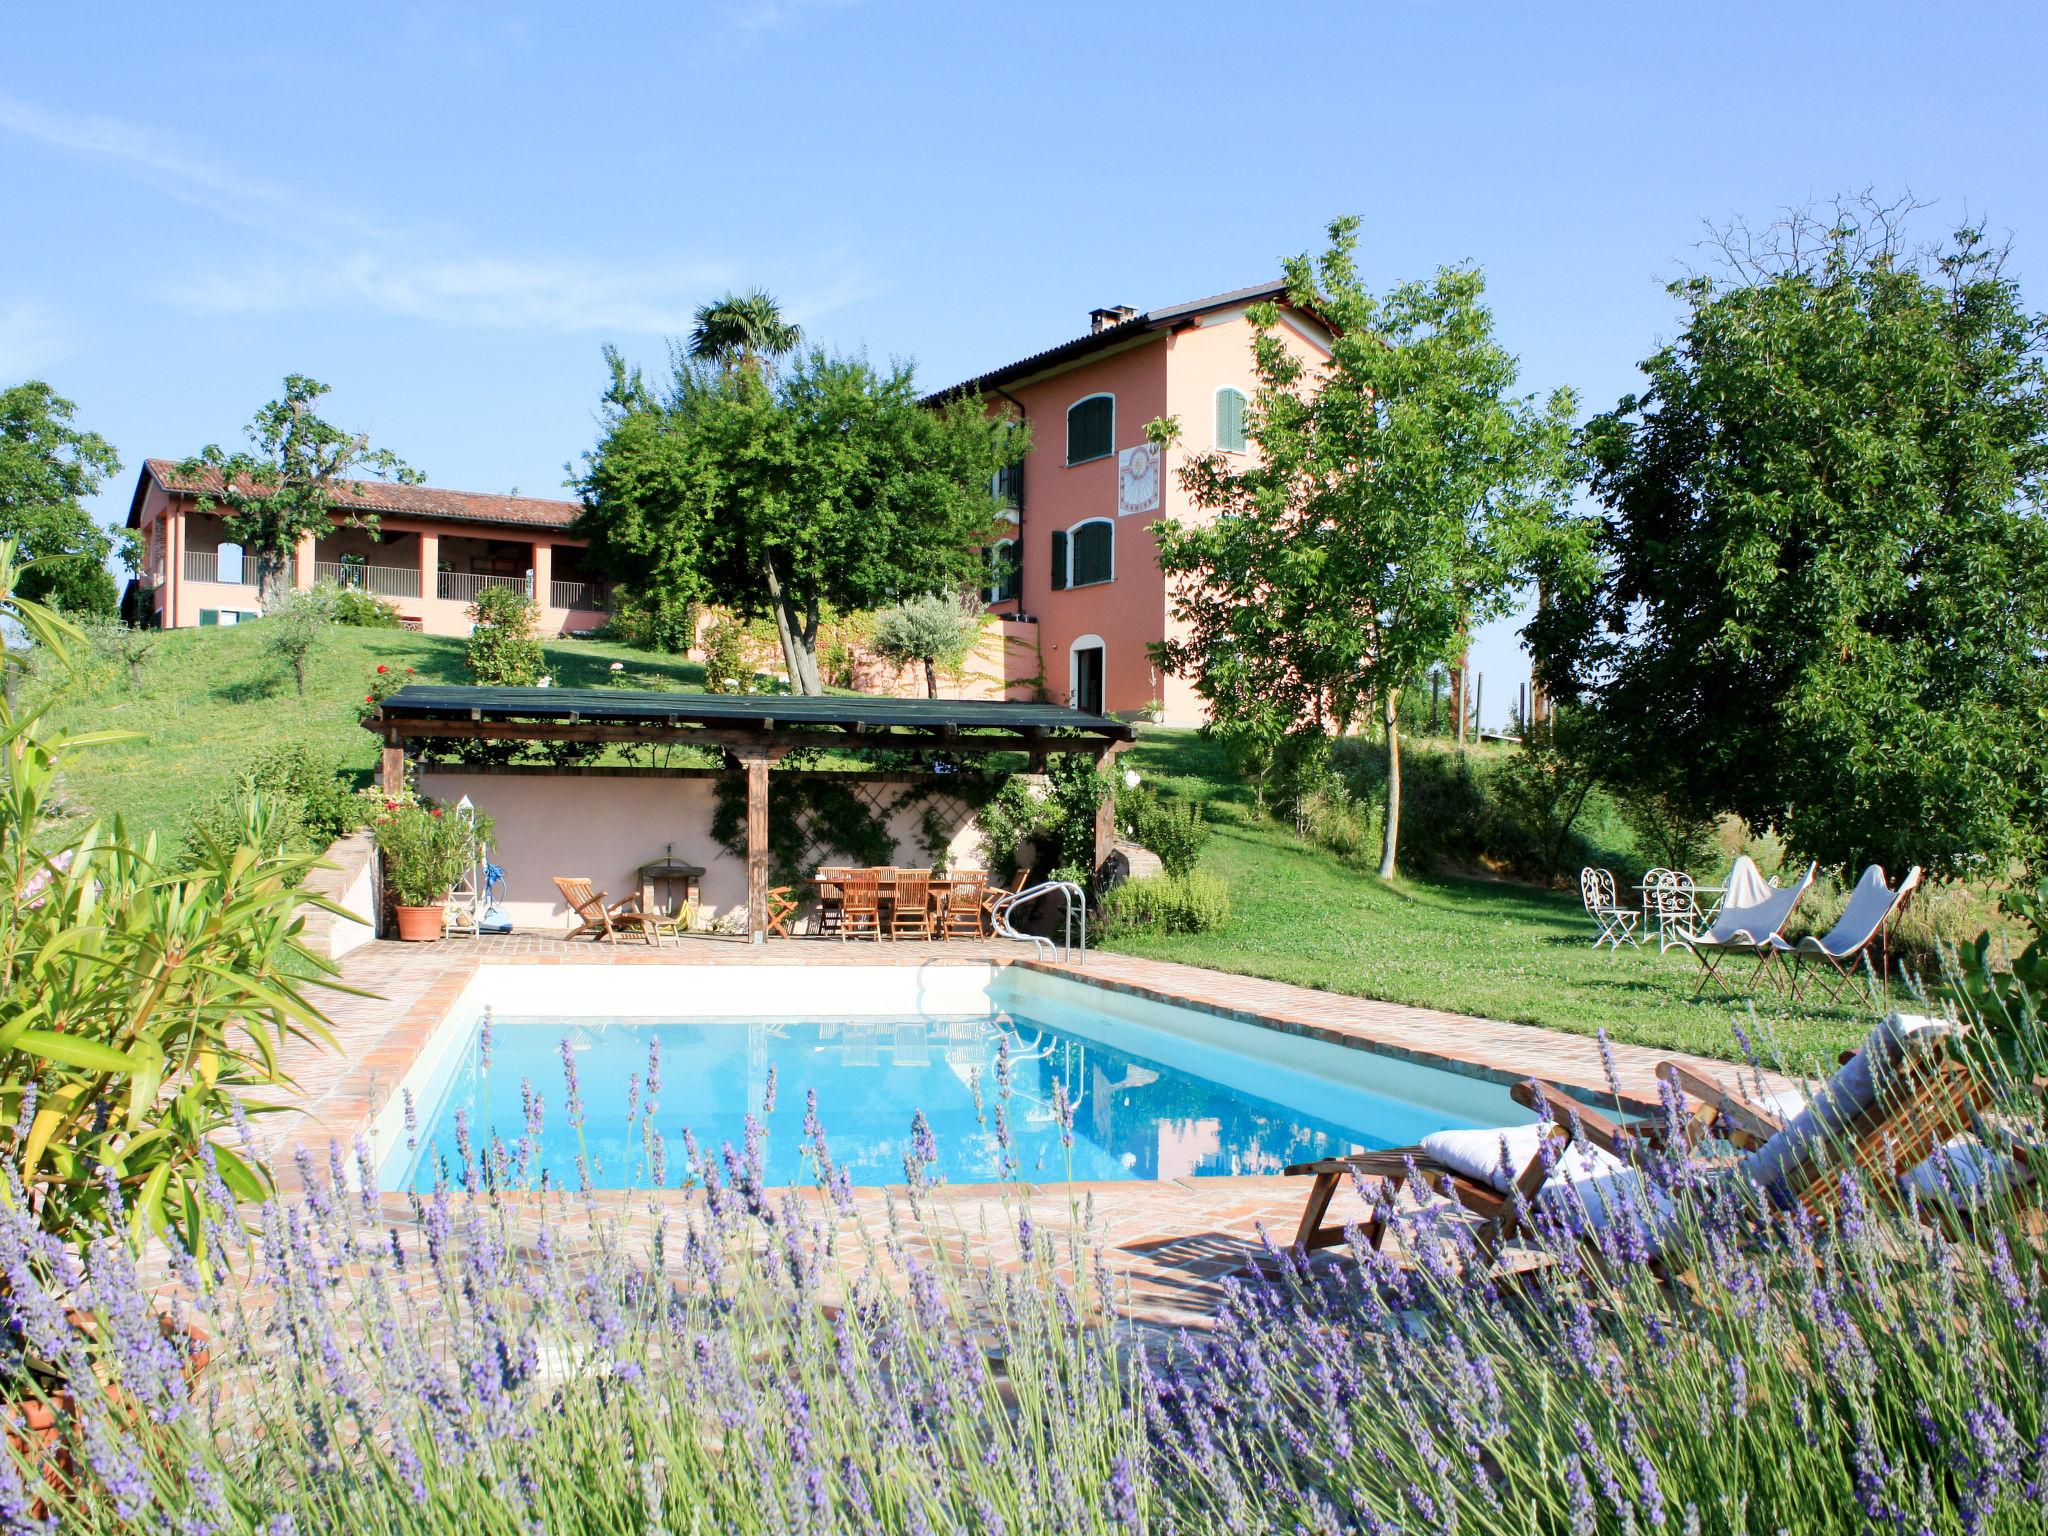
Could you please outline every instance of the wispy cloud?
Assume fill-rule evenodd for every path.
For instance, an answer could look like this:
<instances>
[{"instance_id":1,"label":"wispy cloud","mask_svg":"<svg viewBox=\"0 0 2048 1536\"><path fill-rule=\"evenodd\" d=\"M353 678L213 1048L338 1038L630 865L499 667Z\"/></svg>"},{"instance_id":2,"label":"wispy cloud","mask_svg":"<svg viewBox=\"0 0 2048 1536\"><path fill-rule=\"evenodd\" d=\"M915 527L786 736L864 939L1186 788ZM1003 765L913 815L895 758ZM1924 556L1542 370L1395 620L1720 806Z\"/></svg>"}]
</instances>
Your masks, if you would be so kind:
<instances>
[{"instance_id":1,"label":"wispy cloud","mask_svg":"<svg viewBox=\"0 0 2048 1536\"><path fill-rule=\"evenodd\" d=\"M62 321L57 311L49 305L30 301L18 301L0 307L0 387L10 385L43 371L67 355L70 349Z\"/></svg>"},{"instance_id":2,"label":"wispy cloud","mask_svg":"<svg viewBox=\"0 0 2048 1536\"><path fill-rule=\"evenodd\" d=\"M251 177L167 136L115 118L63 116L0 94L0 129L70 153L98 159L171 197L268 238L261 250L225 258L202 247L196 259L216 263L160 281L165 298L180 306L212 314L278 314L319 309L394 315L456 327L594 332L674 333L686 329L696 304L739 279L730 262L714 257L635 263L577 253L479 250L458 231L408 229L363 211L329 204L288 186ZM815 291L787 307L800 319L811 319L866 292L870 286L860 272L843 270L800 284ZM797 3L844 3L840 0L793 0Z\"/></svg>"}]
</instances>

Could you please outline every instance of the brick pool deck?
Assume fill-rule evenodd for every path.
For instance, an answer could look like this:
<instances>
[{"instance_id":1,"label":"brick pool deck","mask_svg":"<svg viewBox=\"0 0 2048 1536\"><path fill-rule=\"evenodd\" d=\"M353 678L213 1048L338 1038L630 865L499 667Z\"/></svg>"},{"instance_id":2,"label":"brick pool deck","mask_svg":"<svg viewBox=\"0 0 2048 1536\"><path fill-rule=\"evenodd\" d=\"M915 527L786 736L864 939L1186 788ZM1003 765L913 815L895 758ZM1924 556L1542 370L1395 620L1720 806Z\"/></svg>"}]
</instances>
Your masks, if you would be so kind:
<instances>
[{"instance_id":1,"label":"brick pool deck","mask_svg":"<svg viewBox=\"0 0 2048 1536\"><path fill-rule=\"evenodd\" d=\"M605 945L518 934L416 945L377 941L353 950L341 963L343 984L369 995L334 995L327 1010L339 1051L299 1047L286 1052L303 1113L267 1121L267 1139L285 1176L299 1147L324 1163L330 1141L347 1148L393 1094L424 1044L482 965L668 966L682 973L694 967L808 964L904 966L984 961L1072 975L1089 983L1508 1084L1533 1076L1606 1096L1608 1081L1595 1040L1540 1028L1344 996L1167 962L1096 952L1078 966L1039 961L1014 942L849 942L801 938L751 945L737 939L694 937L677 946ZM1214 1313L1222 1277L1244 1266L1258 1251L1262 1228L1282 1244L1290 1239L1306 1194L1306 1181L1276 1176L1202 1177L1153 1182L946 1187L934 1194L946 1228L962 1234L1013 1229L1017 1203L1028 1200L1040 1222L1081 1211L1128 1290L1126 1316L1144 1328L1202 1327ZM1658 1102L1653 1069L1664 1060L1683 1059L1711 1078L1733 1079L1729 1063L1616 1044L1611 1053L1625 1103L1647 1112ZM885 1220L888 1192L862 1190L855 1220ZM1348 1188L1331 1211L1333 1220L1358 1219L1364 1208ZM1003 1265L1015 1240L998 1238L979 1259ZM404 1196L386 1195L387 1214L398 1220L410 1214ZM676 1191L662 1198L686 1203L695 1197Z\"/></svg>"}]
</instances>

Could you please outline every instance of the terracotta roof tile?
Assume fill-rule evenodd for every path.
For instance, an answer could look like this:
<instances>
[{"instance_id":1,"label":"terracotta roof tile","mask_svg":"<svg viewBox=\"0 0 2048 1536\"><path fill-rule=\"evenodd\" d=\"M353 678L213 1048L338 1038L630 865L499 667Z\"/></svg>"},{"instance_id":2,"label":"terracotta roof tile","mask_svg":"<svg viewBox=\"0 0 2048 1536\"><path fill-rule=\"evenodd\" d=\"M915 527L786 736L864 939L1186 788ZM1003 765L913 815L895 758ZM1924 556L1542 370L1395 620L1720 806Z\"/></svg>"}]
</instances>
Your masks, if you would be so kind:
<instances>
[{"instance_id":1,"label":"terracotta roof tile","mask_svg":"<svg viewBox=\"0 0 2048 1536\"><path fill-rule=\"evenodd\" d=\"M353 511L495 525L558 528L568 528L581 513L581 504L575 501L460 491L425 485L402 485L363 479L340 488L334 498L337 506ZM202 478L180 480L174 460L149 459L142 473L170 493L198 494L219 484L218 476L210 473ZM139 511L141 485L134 504ZM132 509L129 521L133 526L137 515Z\"/></svg>"}]
</instances>

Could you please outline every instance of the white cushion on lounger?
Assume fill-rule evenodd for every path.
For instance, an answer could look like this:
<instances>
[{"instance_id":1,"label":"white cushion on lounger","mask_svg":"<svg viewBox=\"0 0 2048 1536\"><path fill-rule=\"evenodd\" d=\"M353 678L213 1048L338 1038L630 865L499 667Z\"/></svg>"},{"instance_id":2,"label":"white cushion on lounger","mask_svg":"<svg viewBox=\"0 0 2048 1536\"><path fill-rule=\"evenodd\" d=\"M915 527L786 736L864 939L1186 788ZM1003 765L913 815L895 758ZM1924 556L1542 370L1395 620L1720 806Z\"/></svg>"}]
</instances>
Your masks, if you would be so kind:
<instances>
[{"instance_id":1,"label":"white cushion on lounger","mask_svg":"<svg viewBox=\"0 0 2048 1536\"><path fill-rule=\"evenodd\" d=\"M1602 1229L1633 1208L1642 1219L1652 1250L1656 1249L1675 1208L1670 1199L1647 1185L1641 1172L1619 1165L1591 1177L1570 1177L1556 1172L1538 1195L1537 1207L1556 1216L1574 1214L1576 1203L1583 1203L1586 1222L1595 1230Z\"/></svg>"},{"instance_id":2,"label":"white cushion on lounger","mask_svg":"<svg viewBox=\"0 0 2048 1536\"><path fill-rule=\"evenodd\" d=\"M1761 1185L1770 1189L1830 1135L1839 1135L1850 1120L1874 1104L1878 1090L1871 1063L1879 1055L1889 1056L1890 1042L1910 1043L1915 1037L1945 1032L1949 1027L1944 1020L1918 1015L1895 1013L1886 1016L1851 1060L1840 1067L1809 1104L1746 1161L1747 1172Z\"/></svg>"},{"instance_id":3,"label":"white cushion on lounger","mask_svg":"<svg viewBox=\"0 0 2048 1536\"><path fill-rule=\"evenodd\" d=\"M1535 1123L1506 1129L1450 1130L1436 1132L1424 1137L1419 1146L1428 1156L1460 1173L1505 1193L1536 1154L1545 1125ZM1573 1178L1588 1179L1624 1168L1620 1161L1598 1147L1575 1142L1560 1158L1552 1177L1567 1171ZM1502 1145L1506 1141L1505 1169L1503 1165Z\"/></svg>"},{"instance_id":4,"label":"white cushion on lounger","mask_svg":"<svg viewBox=\"0 0 2048 1536\"><path fill-rule=\"evenodd\" d=\"M1900 1177L1900 1186L1925 1202L1973 1207L2014 1183L2020 1175L2017 1160L1986 1147L1973 1136L1963 1135L1950 1140L1934 1155Z\"/></svg>"}]
</instances>

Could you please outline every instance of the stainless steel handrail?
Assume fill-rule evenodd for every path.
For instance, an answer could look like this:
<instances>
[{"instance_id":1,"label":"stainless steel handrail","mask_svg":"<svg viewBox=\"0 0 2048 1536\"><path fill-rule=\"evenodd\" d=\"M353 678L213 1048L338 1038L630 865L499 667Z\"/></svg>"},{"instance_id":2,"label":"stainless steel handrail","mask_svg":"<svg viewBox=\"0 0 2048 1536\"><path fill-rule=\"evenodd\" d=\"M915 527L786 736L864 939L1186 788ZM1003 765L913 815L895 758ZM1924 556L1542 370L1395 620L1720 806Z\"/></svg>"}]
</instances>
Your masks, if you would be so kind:
<instances>
[{"instance_id":1,"label":"stainless steel handrail","mask_svg":"<svg viewBox=\"0 0 2048 1536\"><path fill-rule=\"evenodd\" d=\"M1066 964L1070 956L1078 956L1076 963L1085 963L1086 943L1086 893L1073 881L1044 881L1019 892L1006 894L995 903L991 915L997 935L1033 944L1036 954L1056 958L1058 963ZM1043 936L1018 932L1010 922L1010 915L1025 903L1055 892L1060 891L1065 899L1060 944ZM1078 946L1073 941L1076 932L1075 917L1077 907L1079 913Z\"/></svg>"}]
</instances>

